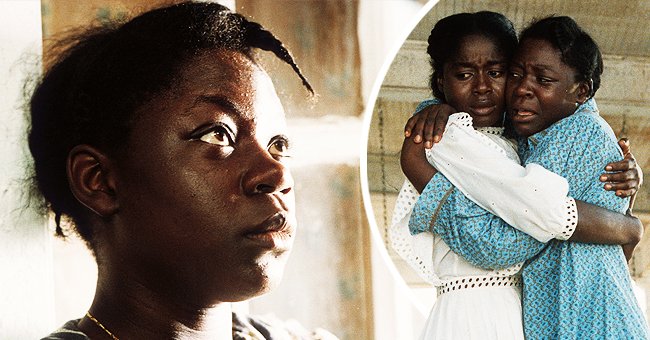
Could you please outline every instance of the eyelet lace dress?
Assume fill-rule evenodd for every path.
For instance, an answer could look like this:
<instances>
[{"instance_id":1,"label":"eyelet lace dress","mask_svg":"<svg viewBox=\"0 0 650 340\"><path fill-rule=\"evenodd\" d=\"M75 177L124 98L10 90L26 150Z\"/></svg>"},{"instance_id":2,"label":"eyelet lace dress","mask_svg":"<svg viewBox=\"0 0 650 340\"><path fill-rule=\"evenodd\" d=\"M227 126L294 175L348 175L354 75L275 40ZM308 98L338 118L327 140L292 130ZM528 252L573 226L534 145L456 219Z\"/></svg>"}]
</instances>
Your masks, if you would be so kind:
<instances>
[{"instance_id":1,"label":"eyelet lace dress","mask_svg":"<svg viewBox=\"0 0 650 340\"><path fill-rule=\"evenodd\" d=\"M567 196L568 186L563 178L536 166L524 168L519 165L519 158L513 143L502 136L503 129L494 127L473 129L471 117L465 113L451 115L442 141L427 151L427 158L440 172L435 175L420 196L410 182L405 182L398 196L389 233L391 243L396 252L427 281L436 287L437 299L423 332L422 339L523 339L521 296L522 279L520 273L524 261L538 253L551 238L568 239L576 226L575 201ZM533 212L526 205L510 204L504 209L502 201L495 202L490 190L490 186L512 186L512 197L507 198L516 203L521 200L543 197L545 203ZM486 189L467 198L467 176L474 178L469 186L480 185ZM524 233L508 226L507 232L493 232L490 227L496 224L500 226L517 225ZM495 216L496 212L513 216L507 222ZM495 171L504 176L495 180ZM447 172L454 175L446 179ZM473 236L477 231L481 238Z\"/></svg>"}]
</instances>

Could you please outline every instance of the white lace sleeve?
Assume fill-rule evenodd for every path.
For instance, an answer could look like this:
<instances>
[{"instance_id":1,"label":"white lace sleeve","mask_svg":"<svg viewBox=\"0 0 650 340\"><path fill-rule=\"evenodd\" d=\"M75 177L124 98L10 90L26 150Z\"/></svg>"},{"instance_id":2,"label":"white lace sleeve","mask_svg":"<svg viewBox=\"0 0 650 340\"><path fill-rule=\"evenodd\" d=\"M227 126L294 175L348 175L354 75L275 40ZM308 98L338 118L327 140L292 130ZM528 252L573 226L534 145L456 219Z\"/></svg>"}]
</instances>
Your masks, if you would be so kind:
<instances>
[{"instance_id":1,"label":"white lace sleeve","mask_svg":"<svg viewBox=\"0 0 650 340\"><path fill-rule=\"evenodd\" d=\"M567 197L568 185L566 179L536 164L529 164L524 168L517 161L509 158L500 146L483 134L473 129L471 117L465 112L451 115L446 128L442 140L431 149L432 162L437 169L445 175L452 184L478 205L503 219L508 224L530 235L541 242L546 242L553 238L569 239L577 223L577 216L573 199Z\"/></svg>"},{"instance_id":2,"label":"white lace sleeve","mask_svg":"<svg viewBox=\"0 0 650 340\"><path fill-rule=\"evenodd\" d=\"M421 237L411 235L409 230L408 223L414 205L417 201L419 194L412 184L407 180L400 191L394 209L391 225L388 231L390 242L395 252L399 255L418 273L421 278L430 283L436 285L439 280L433 271L432 248L433 243L432 238L425 235L420 235Z\"/></svg>"}]
</instances>

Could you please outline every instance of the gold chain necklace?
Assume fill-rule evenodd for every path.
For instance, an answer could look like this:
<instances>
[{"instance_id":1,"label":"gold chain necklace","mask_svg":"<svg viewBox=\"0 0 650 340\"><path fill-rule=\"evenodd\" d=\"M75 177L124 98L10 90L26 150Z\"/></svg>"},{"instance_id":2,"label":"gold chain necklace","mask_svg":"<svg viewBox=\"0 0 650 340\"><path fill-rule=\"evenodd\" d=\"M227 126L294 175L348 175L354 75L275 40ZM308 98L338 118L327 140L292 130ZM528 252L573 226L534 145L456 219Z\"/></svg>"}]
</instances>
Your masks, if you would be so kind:
<instances>
[{"instance_id":1,"label":"gold chain necklace","mask_svg":"<svg viewBox=\"0 0 650 340\"><path fill-rule=\"evenodd\" d=\"M110 331L98 320L93 316L91 315L89 311L87 312L86 313L86 317L87 317L91 320L99 327L103 330L114 340L119 340L119 338L118 338Z\"/></svg>"}]
</instances>

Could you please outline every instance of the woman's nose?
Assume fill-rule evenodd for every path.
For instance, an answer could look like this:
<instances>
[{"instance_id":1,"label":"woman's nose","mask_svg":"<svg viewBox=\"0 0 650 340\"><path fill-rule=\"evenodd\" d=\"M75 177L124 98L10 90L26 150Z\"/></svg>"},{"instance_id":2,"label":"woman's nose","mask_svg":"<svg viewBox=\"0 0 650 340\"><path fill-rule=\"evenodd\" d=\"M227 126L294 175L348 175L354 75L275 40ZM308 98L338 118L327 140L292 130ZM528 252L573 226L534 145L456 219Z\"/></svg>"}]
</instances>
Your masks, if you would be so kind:
<instances>
[{"instance_id":1,"label":"woman's nose","mask_svg":"<svg viewBox=\"0 0 650 340\"><path fill-rule=\"evenodd\" d=\"M532 95L532 93L528 78L529 77L522 77L519 81L511 85L514 86L514 91L515 95L522 97L527 97Z\"/></svg>"},{"instance_id":2,"label":"woman's nose","mask_svg":"<svg viewBox=\"0 0 650 340\"><path fill-rule=\"evenodd\" d=\"M475 79L474 90L475 94L483 94L488 93L492 90L490 86L489 80L487 75L479 73Z\"/></svg>"},{"instance_id":3,"label":"woman's nose","mask_svg":"<svg viewBox=\"0 0 650 340\"><path fill-rule=\"evenodd\" d=\"M250 162L249 168L244 174L242 180L242 185L245 195L280 193L287 194L293 189L294 182L288 167L282 162L276 159L266 150L261 149L254 154L256 154Z\"/></svg>"}]
</instances>

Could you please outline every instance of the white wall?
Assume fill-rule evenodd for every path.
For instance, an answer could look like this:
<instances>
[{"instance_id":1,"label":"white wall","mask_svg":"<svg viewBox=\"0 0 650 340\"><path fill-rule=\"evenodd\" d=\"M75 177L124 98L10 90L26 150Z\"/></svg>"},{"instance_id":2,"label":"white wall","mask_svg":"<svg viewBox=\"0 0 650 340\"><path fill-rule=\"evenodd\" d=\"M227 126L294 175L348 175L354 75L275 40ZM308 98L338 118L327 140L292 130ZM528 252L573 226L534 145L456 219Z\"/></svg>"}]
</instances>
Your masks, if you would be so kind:
<instances>
[{"instance_id":1,"label":"white wall","mask_svg":"<svg viewBox=\"0 0 650 340\"><path fill-rule=\"evenodd\" d=\"M383 78L382 67L386 62L388 56L394 55L405 39L425 12L422 11L423 5L414 0L359 0L359 14L358 29L361 57L362 79L362 93L364 101L367 105L369 99L374 100L371 93L376 80ZM437 0L432 0L425 7L430 9Z\"/></svg>"},{"instance_id":2,"label":"white wall","mask_svg":"<svg viewBox=\"0 0 650 340\"><path fill-rule=\"evenodd\" d=\"M0 237L2 241L0 250L0 339L16 339L39 338L51 331L54 326L54 312L51 246L45 219L27 206L28 192L26 180L25 167L28 161L25 139L25 122L21 108L23 101L21 92L25 76L29 73L37 72L41 65L35 63L40 59L41 47L41 21L39 0L0 0L0 160Z\"/></svg>"},{"instance_id":3,"label":"white wall","mask_svg":"<svg viewBox=\"0 0 650 340\"><path fill-rule=\"evenodd\" d=\"M35 72L39 67L34 64L41 52L41 21L39 0L1 0L0 5L0 131L0 243L0 339L38 338L48 333L65 320L81 316L89 304L94 290L95 267L92 260L80 242L65 243L59 240L53 241L45 218L26 206L25 199L26 187L24 170L29 158L24 141L25 124L21 107L23 98L21 91L26 71ZM362 0L360 4L359 33L362 57L362 75L364 102L371 108L374 101L373 86L377 76L383 78L381 71L385 58L401 44L419 16L422 5L413 0ZM414 304L387 258L382 242L373 243L372 252L375 330L376 339L411 339L420 331L417 325L424 322L425 313ZM353 119L346 125L354 128L343 133L347 151L340 155L342 163L356 164L357 140L366 138L359 120ZM295 127L301 126L301 121L292 121Z\"/></svg>"},{"instance_id":4,"label":"white wall","mask_svg":"<svg viewBox=\"0 0 650 340\"><path fill-rule=\"evenodd\" d=\"M372 212L368 184L366 162L366 146L373 107L388 67L407 37L422 17L426 13L434 6L437 0L431 0L423 6L415 0L361 0L359 11L359 38L361 50L362 78L362 92L366 109L363 126L361 154L361 178L365 203L372 230L372 257L373 313L375 328L375 340L416 339L424 326L430 304L419 301L414 290L410 290L398 272L388 254L375 220L376 212ZM392 212L388 212L389 219Z\"/></svg>"}]
</instances>

